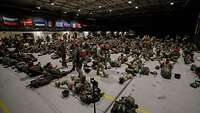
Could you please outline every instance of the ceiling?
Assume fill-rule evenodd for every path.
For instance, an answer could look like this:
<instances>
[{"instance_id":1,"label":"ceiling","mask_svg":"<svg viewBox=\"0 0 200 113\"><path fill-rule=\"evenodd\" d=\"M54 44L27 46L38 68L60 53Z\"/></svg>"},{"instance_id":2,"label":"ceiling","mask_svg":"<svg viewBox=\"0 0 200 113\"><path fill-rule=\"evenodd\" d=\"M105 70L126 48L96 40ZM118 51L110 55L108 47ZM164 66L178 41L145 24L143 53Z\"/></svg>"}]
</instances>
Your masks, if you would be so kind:
<instances>
[{"instance_id":1,"label":"ceiling","mask_svg":"<svg viewBox=\"0 0 200 113\"><path fill-rule=\"evenodd\" d=\"M93 17L91 18L106 17L118 16L129 15L142 15L151 13L176 11L179 10L183 10L184 8L190 0L1 0L0 8L1 7L8 8L20 10L25 11L40 12L45 14L64 15L72 15L82 17Z\"/></svg>"}]
</instances>

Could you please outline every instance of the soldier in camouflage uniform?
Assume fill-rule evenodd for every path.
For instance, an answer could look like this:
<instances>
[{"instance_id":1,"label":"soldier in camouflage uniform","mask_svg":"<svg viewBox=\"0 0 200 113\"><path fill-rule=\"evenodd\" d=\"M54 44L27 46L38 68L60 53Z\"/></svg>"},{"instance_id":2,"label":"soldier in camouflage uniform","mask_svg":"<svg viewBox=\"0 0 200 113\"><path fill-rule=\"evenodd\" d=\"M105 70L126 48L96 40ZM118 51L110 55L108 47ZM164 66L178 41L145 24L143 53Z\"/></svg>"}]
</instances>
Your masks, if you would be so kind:
<instances>
[{"instance_id":1,"label":"soldier in camouflage uniform","mask_svg":"<svg viewBox=\"0 0 200 113\"><path fill-rule=\"evenodd\" d=\"M95 57L96 55L95 60L98 62L97 67L97 75L100 75L100 71L104 72L103 73L103 76L106 77L108 77L108 74L105 73L106 61L106 52L104 48L103 50L103 44L99 45L97 44L96 54Z\"/></svg>"},{"instance_id":2,"label":"soldier in camouflage uniform","mask_svg":"<svg viewBox=\"0 0 200 113\"><path fill-rule=\"evenodd\" d=\"M167 79L171 79L171 75L173 66L171 62L170 63L169 59L166 59L166 61L162 61L160 64L161 70L161 75L162 77Z\"/></svg>"}]
</instances>

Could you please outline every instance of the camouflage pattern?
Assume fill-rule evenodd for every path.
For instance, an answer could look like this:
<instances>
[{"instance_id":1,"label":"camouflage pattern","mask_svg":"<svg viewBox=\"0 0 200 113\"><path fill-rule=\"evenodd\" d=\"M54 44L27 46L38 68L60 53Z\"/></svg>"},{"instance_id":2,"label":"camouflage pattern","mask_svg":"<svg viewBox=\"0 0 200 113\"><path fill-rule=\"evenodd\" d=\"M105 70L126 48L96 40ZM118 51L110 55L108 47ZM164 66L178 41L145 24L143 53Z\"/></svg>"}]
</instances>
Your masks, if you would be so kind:
<instances>
[{"instance_id":1,"label":"camouflage pattern","mask_svg":"<svg viewBox=\"0 0 200 113\"><path fill-rule=\"evenodd\" d=\"M115 101L115 104L114 102L113 106L111 110L111 113L136 113L136 108L137 110L138 106L139 105L135 104L135 99L133 97L129 96L125 97L122 97L119 101Z\"/></svg>"}]
</instances>

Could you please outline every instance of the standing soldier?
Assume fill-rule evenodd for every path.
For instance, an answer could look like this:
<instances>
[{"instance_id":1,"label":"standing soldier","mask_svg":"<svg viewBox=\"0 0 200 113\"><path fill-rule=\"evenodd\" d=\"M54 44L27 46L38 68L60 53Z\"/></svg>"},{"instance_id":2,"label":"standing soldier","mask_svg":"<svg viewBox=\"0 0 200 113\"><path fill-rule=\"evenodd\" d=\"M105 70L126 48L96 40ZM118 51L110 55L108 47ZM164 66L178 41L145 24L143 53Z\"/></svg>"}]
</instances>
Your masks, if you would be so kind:
<instances>
[{"instance_id":1,"label":"standing soldier","mask_svg":"<svg viewBox=\"0 0 200 113\"><path fill-rule=\"evenodd\" d=\"M67 68L66 57L66 49L64 41L61 41L61 42L60 46L59 46L57 51L59 55L59 57L60 55L62 59L61 63L62 61L62 66L66 66Z\"/></svg>"},{"instance_id":2,"label":"standing soldier","mask_svg":"<svg viewBox=\"0 0 200 113\"><path fill-rule=\"evenodd\" d=\"M83 59L82 59L80 54L81 50L80 44L78 40L77 40L74 45L75 45L75 48L72 54L72 59L73 57L72 61L73 65L71 72L72 71L76 70L79 74L80 79L84 79L86 77L83 75L82 68Z\"/></svg>"},{"instance_id":3,"label":"standing soldier","mask_svg":"<svg viewBox=\"0 0 200 113\"><path fill-rule=\"evenodd\" d=\"M106 56L106 52L103 48L103 44L99 45L97 43L96 57L97 63L98 61L97 68L97 75L100 75L100 69L102 71L103 75L103 77L108 77L108 74L105 73L105 68L104 70L105 66L106 62L105 64Z\"/></svg>"}]
</instances>

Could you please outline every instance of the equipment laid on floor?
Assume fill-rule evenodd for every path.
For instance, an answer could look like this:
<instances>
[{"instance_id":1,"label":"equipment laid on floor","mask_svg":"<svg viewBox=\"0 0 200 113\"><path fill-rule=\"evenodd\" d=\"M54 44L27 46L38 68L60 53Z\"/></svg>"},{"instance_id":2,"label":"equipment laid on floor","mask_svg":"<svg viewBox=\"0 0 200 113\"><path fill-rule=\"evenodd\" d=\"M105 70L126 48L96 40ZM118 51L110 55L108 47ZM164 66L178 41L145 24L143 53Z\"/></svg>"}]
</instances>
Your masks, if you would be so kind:
<instances>
[{"instance_id":1,"label":"equipment laid on floor","mask_svg":"<svg viewBox=\"0 0 200 113\"><path fill-rule=\"evenodd\" d=\"M115 102L111 110L111 113L137 113L136 110L138 107L137 103L136 105L135 103L135 99L133 97L129 96L125 97L122 97L119 101L115 101Z\"/></svg>"}]
</instances>

